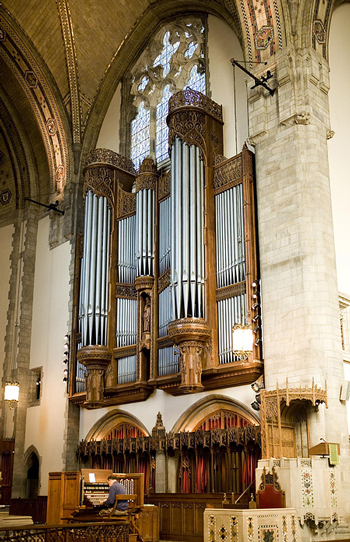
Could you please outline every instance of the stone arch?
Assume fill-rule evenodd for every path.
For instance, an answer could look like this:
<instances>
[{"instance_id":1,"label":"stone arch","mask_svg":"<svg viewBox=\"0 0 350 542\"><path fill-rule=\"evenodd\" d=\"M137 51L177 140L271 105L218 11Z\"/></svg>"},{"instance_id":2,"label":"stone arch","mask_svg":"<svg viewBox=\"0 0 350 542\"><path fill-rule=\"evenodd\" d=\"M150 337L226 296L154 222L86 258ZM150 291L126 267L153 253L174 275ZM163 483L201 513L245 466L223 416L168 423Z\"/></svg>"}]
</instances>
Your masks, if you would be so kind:
<instances>
[{"instance_id":1,"label":"stone arch","mask_svg":"<svg viewBox=\"0 0 350 542\"><path fill-rule=\"evenodd\" d=\"M102 439L116 426L123 423L127 423L134 426L145 434L145 436L149 436L149 432L139 419L125 411L115 409L108 413L97 421L90 430L87 435L85 441L100 440Z\"/></svg>"},{"instance_id":2,"label":"stone arch","mask_svg":"<svg viewBox=\"0 0 350 542\"><path fill-rule=\"evenodd\" d=\"M36 498L39 492L40 484L40 474L41 458L37 449L35 446L31 445L26 451L24 455L24 459L26 467L27 476L26 495L27 498Z\"/></svg>"},{"instance_id":3,"label":"stone arch","mask_svg":"<svg viewBox=\"0 0 350 542\"><path fill-rule=\"evenodd\" d=\"M201 399L189 407L180 417L174 425L171 432L176 433L183 431L194 431L202 420L220 410L224 409L228 411L231 411L243 417L252 425L260 425L260 419L242 403L227 396L215 394Z\"/></svg>"},{"instance_id":4,"label":"stone arch","mask_svg":"<svg viewBox=\"0 0 350 542\"><path fill-rule=\"evenodd\" d=\"M68 141L70 130L67 115L59 91L49 73L47 68L29 41L19 29L9 13L2 11L2 57L12 76L16 79L16 83L35 118L45 150L48 164L51 188L51 192L63 196L64 188L70 175L70 166ZM14 62L12 56L12 49L16 49L21 61Z\"/></svg>"},{"instance_id":5,"label":"stone arch","mask_svg":"<svg viewBox=\"0 0 350 542\"><path fill-rule=\"evenodd\" d=\"M301 47L313 47L325 60L329 61L329 41L331 20L334 9L343 3L347 3L347 0L326 0L326 2L321 2L321 0L314 0L312 3L305 0L299 14L297 27L301 37Z\"/></svg>"},{"instance_id":6,"label":"stone arch","mask_svg":"<svg viewBox=\"0 0 350 542\"><path fill-rule=\"evenodd\" d=\"M161 0L151 4L135 24L114 56L106 72L91 110L87 124L84 141L84 153L95 147L98 136L97 126L101 126L111 100L122 77L140 53L144 46L161 25L178 16L189 14L207 13L218 17L226 21L236 34L240 42L246 60L254 60L257 53L261 61L271 56L274 52L261 44L258 54L254 49L255 37L265 26L255 14L247 17L247 8L242 12L242 4L237 0L226 0L222 3L216 2L193 0L182 1L178 0ZM273 29L276 51L282 49L286 42L282 7L281 0L264 0L264 13L270 13L270 25ZM253 2L250 6L254 12Z\"/></svg>"},{"instance_id":7,"label":"stone arch","mask_svg":"<svg viewBox=\"0 0 350 542\"><path fill-rule=\"evenodd\" d=\"M37 198L39 193L38 176L47 174L45 169L38 172L31 143L28 139L21 121L12 106L9 99L4 95L0 100L0 134L2 135L13 172L13 187L9 187L15 190L13 197L15 201L15 209L21 209L24 205L24 197ZM5 202L1 201L2 205Z\"/></svg>"}]
</instances>

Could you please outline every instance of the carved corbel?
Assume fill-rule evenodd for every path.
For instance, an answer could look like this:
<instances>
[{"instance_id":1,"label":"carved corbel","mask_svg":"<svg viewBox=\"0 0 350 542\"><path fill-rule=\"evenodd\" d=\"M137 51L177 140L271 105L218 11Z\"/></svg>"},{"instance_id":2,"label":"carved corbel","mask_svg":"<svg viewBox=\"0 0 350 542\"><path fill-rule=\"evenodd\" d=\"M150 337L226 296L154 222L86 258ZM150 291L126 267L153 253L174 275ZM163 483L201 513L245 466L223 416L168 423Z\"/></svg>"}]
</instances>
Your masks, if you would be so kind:
<instances>
[{"instance_id":1,"label":"carved corbel","mask_svg":"<svg viewBox=\"0 0 350 542\"><path fill-rule=\"evenodd\" d=\"M178 389L186 393L200 391L204 388L201 382L204 348L211 336L211 331L203 319L197 318L186 318L174 321L170 324L168 333L173 341L180 349L179 366L180 364L181 383Z\"/></svg>"},{"instance_id":2,"label":"carved corbel","mask_svg":"<svg viewBox=\"0 0 350 542\"><path fill-rule=\"evenodd\" d=\"M96 408L103 405L104 395L104 377L106 369L110 362L112 356L109 352L106 346L96 345L90 345L80 349L77 355L77 360L87 368L87 374L85 378L86 384L86 399L84 406L91 408Z\"/></svg>"}]
</instances>

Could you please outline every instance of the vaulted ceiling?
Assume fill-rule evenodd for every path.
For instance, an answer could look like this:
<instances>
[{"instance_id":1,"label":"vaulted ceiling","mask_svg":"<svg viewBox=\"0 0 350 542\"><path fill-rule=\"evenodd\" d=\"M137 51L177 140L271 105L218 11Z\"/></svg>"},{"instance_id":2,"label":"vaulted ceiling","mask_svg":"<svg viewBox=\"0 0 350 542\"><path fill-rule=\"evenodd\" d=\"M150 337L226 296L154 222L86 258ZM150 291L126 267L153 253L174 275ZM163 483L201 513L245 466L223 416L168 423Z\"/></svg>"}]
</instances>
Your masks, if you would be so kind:
<instances>
[{"instance_id":1,"label":"vaulted ceiling","mask_svg":"<svg viewBox=\"0 0 350 542\"><path fill-rule=\"evenodd\" d=\"M0 4L0 135L1 152L16 165L17 179L13 179L12 190L16 192L16 207L20 206L24 196L38 194L43 199L63 197L65 184L80 177L82 155L95 145L103 118L117 85L125 70L137 56L144 45L163 20L169 19L180 13L199 12L211 13L224 18L235 31L240 40L247 60L268 60L297 39L299 46L312 45L326 57L326 42L319 33L327 32L333 0L296 1L292 0L114 0L44 0L3 0ZM0 203L4 171L0 167ZM314 31L315 21L319 21L318 34ZM272 38L268 43L264 41L269 31ZM13 118L10 129L8 118Z\"/></svg>"}]
</instances>

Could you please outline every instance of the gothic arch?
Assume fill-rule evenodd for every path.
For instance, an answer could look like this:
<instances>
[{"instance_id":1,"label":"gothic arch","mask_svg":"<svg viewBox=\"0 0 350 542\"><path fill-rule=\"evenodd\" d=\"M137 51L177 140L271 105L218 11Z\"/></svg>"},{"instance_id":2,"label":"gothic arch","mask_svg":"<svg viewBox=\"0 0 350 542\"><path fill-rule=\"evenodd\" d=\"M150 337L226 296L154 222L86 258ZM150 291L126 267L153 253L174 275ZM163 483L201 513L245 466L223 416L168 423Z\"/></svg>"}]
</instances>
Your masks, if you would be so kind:
<instances>
[{"instance_id":1,"label":"gothic arch","mask_svg":"<svg viewBox=\"0 0 350 542\"><path fill-rule=\"evenodd\" d=\"M11 189L16 192L12 195L15 200L15 208L19 209L23 207L23 201L24 197L36 198L39 192L38 179L38 173L31 144L26 135L22 125L8 98L4 95L0 100L0 132L3 138L8 157L11 163L14 179L14 185L6 187L11 191ZM3 193L3 186L0 192ZM44 174L43 170L39 173ZM2 165L4 160L2 159Z\"/></svg>"},{"instance_id":2,"label":"gothic arch","mask_svg":"<svg viewBox=\"0 0 350 542\"><path fill-rule=\"evenodd\" d=\"M90 430L87 435L85 440L88 442L94 440L100 440L104 438L109 432L113 428L117 425L123 423L127 423L136 427L146 435L144 436L149 436L149 432L139 419L125 411L121 410L113 410L108 413L97 421Z\"/></svg>"},{"instance_id":3,"label":"gothic arch","mask_svg":"<svg viewBox=\"0 0 350 542\"><path fill-rule=\"evenodd\" d=\"M303 36L301 44L302 47L308 47L312 46L325 60L329 61L329 41L331 20L334 9L343 3L347 2L347 0L325 0L327 1L316 0L309 2L305 0L303 5L303 9L300 9L297 28L300 35Z\"/></svg>"},{"instance_id":4,"label":"gothic arch","mask_svg":"<svg viewBox=\"0 0 350 542\"><path fill-rule=\"evenodd\" d=\"M125 37L124 41L115 54L102 80L88 119L84 142L84 153L95 147L98 136L96 126L100 127L116 89L122 77L153 34L162 24L178 16L205 13L214 15L226 21L236 34L240 42L245 60L267 60L276 52L282 49L286 42L286 33L281 0L263 0L264 8L255 14L253 1L249 0L249 10L244 3L237 0L227 0L219 2L192 0L161 0L151 4Z\"/></svg>"},{"instance_id":5,"label":"gothic arch","mask_svg":"<svg viewBox=\"0 0 350 542\"><path fill-rule=\"evenodd\" d=\"M14 22L9 14L1 9L0 14L1 46L0 53L7 66L15 77L24 94L29 105L32 110L41 133L41 137L45 148L50 174L51 193L57 193L62 195L69 176L69 154L67 136L70 132L62 105L58 90L54 86L47 69L28 40ZM17 55L21 62L13 56Z\"/></svg>"},{"instance_id":6,"label":"gothic arch","mask_svg":"<svg viewBox=\"0 0 350 542\"><path fill-rule=\"evenodd\" d=\"M40 477L41 457L36 447L32 445L29 446L24 455L24 460L26 468L27 474L27 489L26 487L27 498L34 498L37 496L40 486ZM37 461L37 465L35 464L34 457Z\"/></svg>"},{"instance_id":7,"label":"gothic arch","mask_svg":"<svg viewBox=\"0 0 350 542\"><path fill-rule=\"evenodd\" d=\"M201 399L189 407L180 417L174 425L171 432L176 433L183 431L194 431L202 420L220 410L224 409L235 413L243 417L253 425L259 425L260 421L258 417L243 404L238 401L226 396L215 394Z\"/></svg>"}]
</instances>

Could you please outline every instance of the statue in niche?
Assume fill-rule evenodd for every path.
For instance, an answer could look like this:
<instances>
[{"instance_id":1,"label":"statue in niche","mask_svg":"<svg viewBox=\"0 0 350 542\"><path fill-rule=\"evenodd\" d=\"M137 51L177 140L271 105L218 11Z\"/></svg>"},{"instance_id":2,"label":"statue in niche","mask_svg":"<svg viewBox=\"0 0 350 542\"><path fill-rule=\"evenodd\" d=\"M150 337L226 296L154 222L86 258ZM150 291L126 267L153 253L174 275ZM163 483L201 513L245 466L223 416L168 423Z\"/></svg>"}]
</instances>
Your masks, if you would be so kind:
<instances>
[{"instance_id":1,"label":"statue in niche","mask_svg":"<svg viewBox=\"0 0 350 542\"><path fill-rule=\"evenodd\" d=\"M147 296L144 307L143 314L143 331L144 333L148 333L150 332L151 318L151 301L149 296Z\"/></svg>"}]
</instances>

